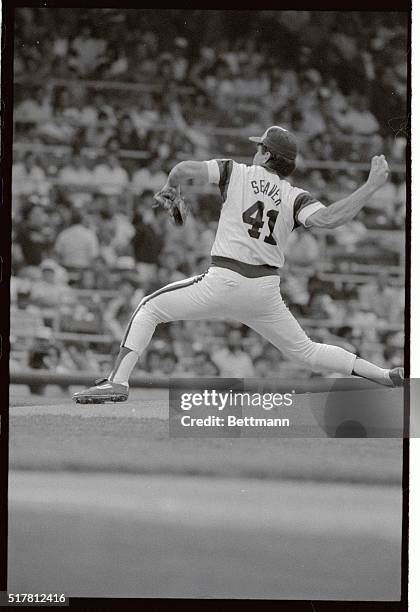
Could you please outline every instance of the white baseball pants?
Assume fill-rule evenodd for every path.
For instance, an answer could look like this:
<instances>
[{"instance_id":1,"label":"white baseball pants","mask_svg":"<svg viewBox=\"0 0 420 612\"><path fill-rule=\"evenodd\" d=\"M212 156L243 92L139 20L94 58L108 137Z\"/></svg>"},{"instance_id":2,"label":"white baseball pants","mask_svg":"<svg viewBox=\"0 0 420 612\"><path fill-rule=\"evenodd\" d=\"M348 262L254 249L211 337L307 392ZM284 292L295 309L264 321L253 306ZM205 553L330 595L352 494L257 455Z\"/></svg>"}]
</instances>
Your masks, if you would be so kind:
<instances>
[{"instance_id":1,"label":"white baseball pants","mask_svg":"<svg viewBox=\"0 0 420 612\"><path fill-rule=\"evenodd\" d=\"M207 273L170 284L143 299L132 316L121 344L141 355L149 343L158 324L180 320L216 319L237 321L250 327L279 349L288 359L307 366L316 371L332 371L347 375L352 373L356 356L339 347L313 342L306 334L285 305L281 296L278 276L266 276L254 278L248 278L229 269L213 266Z\"/></svg>"}]
</instances>

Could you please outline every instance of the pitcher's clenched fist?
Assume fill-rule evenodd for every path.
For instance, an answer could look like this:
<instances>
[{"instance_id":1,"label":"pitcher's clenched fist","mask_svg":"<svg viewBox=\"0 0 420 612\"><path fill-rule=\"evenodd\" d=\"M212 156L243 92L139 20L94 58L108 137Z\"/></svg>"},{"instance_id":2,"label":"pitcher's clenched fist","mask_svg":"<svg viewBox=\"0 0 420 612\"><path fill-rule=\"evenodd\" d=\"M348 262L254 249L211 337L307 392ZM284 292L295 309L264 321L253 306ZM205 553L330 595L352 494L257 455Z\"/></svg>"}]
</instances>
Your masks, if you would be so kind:
<instances>
[{"instance_id":1,"label":"pitcher's clenched fist","mask_svg":"<svg viewBox=\"0 0 420 612\"><path fill-rule=\"evenodd\" d=\"M371 167L367 183L378 189L383 186L386 182L388 178L389 174L389 167L384 155L374 156L371 161Z\"/></svg>"}]
</instances>

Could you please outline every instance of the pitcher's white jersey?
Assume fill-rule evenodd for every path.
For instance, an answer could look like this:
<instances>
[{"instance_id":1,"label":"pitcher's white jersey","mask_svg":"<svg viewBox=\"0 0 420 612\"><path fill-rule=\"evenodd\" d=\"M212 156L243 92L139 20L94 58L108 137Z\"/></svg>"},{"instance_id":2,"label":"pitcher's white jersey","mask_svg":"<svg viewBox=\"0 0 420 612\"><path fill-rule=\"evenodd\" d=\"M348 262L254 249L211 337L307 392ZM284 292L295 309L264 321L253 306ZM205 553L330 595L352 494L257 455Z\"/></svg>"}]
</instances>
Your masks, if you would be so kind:
<instances>
[{"instance_id":1,"label":"pitcher's white jersey","mask_svg":"<svg viewBox=\"0 0 420 612\"><path fill-rule=\"evenodd\" d=\"M306 219L314 212L324 206L306 191L293 186L273 171L261 166L240 164L232 160L215 160L208 161L209 182L218 184L223 198L223 203L217 231L211 254L237 260L249 264L282 267L287 240L294 228L301 224L305 225Z\"/></svg>"}]
</instances>

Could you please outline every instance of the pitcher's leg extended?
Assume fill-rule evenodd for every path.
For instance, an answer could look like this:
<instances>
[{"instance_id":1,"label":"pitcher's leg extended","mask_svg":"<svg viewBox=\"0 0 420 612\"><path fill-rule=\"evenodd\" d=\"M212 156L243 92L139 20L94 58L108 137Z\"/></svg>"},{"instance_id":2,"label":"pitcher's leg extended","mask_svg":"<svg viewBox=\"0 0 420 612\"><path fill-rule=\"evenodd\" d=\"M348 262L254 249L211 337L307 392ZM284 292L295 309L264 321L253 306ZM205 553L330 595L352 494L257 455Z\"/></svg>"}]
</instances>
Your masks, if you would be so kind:
<instances>
[{"instance_id":1,"label":"pitcher's leg extended","mask_svg":"<svg viewBox=\"0 0 420 612\"><path fill-rule=\"evenodd\" d=\"M281 299L281 305L277 307L275 312L251 322L245 322L251 327L278 348L286 357L315 371L326 371L339 373L346 376L353 375L360 376L387 386L397 386L403 383L403 368L395 368L391 370L377 366L340 347L312 341L306 334Z\"/></svg>"},{"instance_id":2,"label":"pitcher's leg extended","mask_svg":"<svg viewBox=\"0 0 420 612\"><path fill-rule=\"evenodd\" d=\"M120 351L108 380L118 383L128 384L129 376L137 361L149 344L158 324L178 320L197 319L210 316L210 306L213 310L212 298L208 293L208 288L203 280L205 275L201 275L168 285L143 299L131 317L122 340Z\"/></svg>"},{"instance_id":3,"label":"pitcher's leg extended","mask_svg":"<svg viewBox=\"0 0 420 612\"><path fill-rule=\"evenodd\" d=\"M217 306L208 281L204 274L170 284L143 299L133 314L128 325L120 346L120 350L110 374L106 379L99 380L94 387L74 394L73 399L79 403L101 403L107 401L125 401L128 396L128 383L130 375L136 364L138 359L147 347L158 324L178 320L190 320L206 318L217 318Z\"/></svg>"}]
</instances>

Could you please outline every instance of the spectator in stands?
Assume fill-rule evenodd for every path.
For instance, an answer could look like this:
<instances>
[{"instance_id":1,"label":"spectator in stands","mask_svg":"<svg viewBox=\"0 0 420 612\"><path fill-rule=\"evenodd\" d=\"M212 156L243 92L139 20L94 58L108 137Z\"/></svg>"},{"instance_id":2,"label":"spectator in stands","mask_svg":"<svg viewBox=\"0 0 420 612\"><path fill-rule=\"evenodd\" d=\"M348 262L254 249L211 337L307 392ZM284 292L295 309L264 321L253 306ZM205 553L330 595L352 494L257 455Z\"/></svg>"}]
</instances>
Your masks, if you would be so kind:
<instances>
[{"instance_id":1,"label":"spectator in stands","mask_svg":"<svg viewBox=\"0 0 420 612\"><path fill-rule=\"evenodd\" d=\"M150 191L153 193L157 192L166 182L167 178L167 174L163 171L161 160L157 157L156 157L149 160L145 166L134 172L131 185L135 193L140 195L145 191Z\"/></svg>"},{"instance_id":2,"label":"spectator in stands","mask_svg":"<svg viewBox=\"0 0 420 612\"><path fill-rule=\"evenodd\" d=\"M97 235L92 229L88 227L88 218L80 211L74 209L72 219L72 225L64 230L58 235L55 243L54 250L59 262L67 269L81 269L90 267L98 256L99 252L99 244Z\"/></svg>"},{"instance_id":3,"label":"spectator in stands","mask_svg":"<svg viewBox=\"0 0 420 612\"><path fill-rule=\"evenodd\" d=\"M318 242L314 236L310 232L300 230L292 232L287 243L287 256L289 265L306 266L311 263L318 260L320 257L320 250Z\"/></svg>"},{"instance_id":4,"label":"spectator in stands","mask_svg":"<svg viewBox=\"0 0 420 612\"><path fill-rule=\"evenodd\" d=\"M41 262L39 267L41 274L40 280L33 282L31 289L31 294L30 298L32 303L37 306L47 308L54 308L59 306L66 295L71 291L67 284L67 275L64 269L52 259L46 259Z\"/></svg>"},{"instance_id":5,"label":"spectator in stands","mask_svg":"<svg viewBox=\"0 0 420 612\"><path fill-rule=\"evenodd\" d=\"M302 154L308 157L313 157L320 160L327 160L335 157L335 145L329 132L325 132L321 133L315 133L309 138L303 146ZM312 179L312 172L308 178L309 183ZM297 128L301 125L299 118ZM302 164L304 167L304 160Z\"/></svg>"},{"instance_id":6,"label":"spectator in stands","mask_svg":"<svg viewBox=\"0 0 420 612\"><path fill-rule=\"evenodd\" d=\"M401 290L401 287L394 286L390 284L390 279L386 271L380 271L376 279L363 285L359 289L359 303L368 309L370 308L382 321L392 323L402 323L404 315L404 294Z\"/></svg>"},{"instance_id":7,"label":"spectator in stands","mask_svg":"<svg viewBox=\"0 0 420 612\"><path fill-rule=\"evenodd\" d=\"M215 377L219 376L220 370L212 360L210 355L208 351L201 349L199 349L194 352L192 364L192 370L195 376L210 377Z\"/></svg>"},{"instance_id":8,"label":"spectator in stands","mask_svg":"<svg viewBox=\"0 0 420 612\"><path fill-rule=\"evenodd\" d=\"M110 153L103 158L102 162L97 165L96 166L93 171L93 179L98 189L103 193L107 195L120 195L127 186L129 181L128 174L126 170L122 166L119 158L115 153Z\"/></svg>"},{"instance_id":9,"label":"spectator in stands","mask_svg":"<svg viewBox=\"0 0 420 612\"><path fill-rule=\"evenodd\" d=\"M352 327L348 325L343 325L342 327L338 328L336 332L335 341L330 343L335 344L353 353L357 353L357 348L355 344L354 344ZM330 341L331 339L332 333L330 336Z\"/></svg>"},{"instance_id":10,"label":"spectator in stands","mask_svg":"<svg viewBox=\"0 0 420 612\"><path fill-rule=\"evenodd\" d=\"M106 41L93 35L91 26L87 24L82 27L80 32L77 37L72 40L70 44L70 50L74 52L73 60L73 64L81 77L86 77L92 74L96 68L98 64L100 56L105 52L106 46Z\"/></svg>"},{"instance_id":11,"label":"spectator in stands","mask_svg":"<svg viewBox=\"0 0 420 612\"><path fill-rule=\"evenodd\" d=\"M61 230L71 226L73 205L71 198L71 194L63 187L56 185L51 194L51 202L53 202L53 206L51 210L49 210L49 217L51 224L54 228L56 236Z\"/></svg>"},{"instance_id":12,"label":"spectator in stands","mask_svg":"<svg viewBox=\"0 0 420 612\"><path fill-rule=\"evenodd\" d=\"M396 367L396 364L404 362L404 351L403 347L401 348L393 346L386 346L384 350L384 359L386 364L390 367Z\"/></svg>"},{"instance_id":13,"label":"spectator in stands","mask_svg":"<svg viewBox=\"0 0 420 612\"><path fill-rule=\"evenodd\" d=\"M124 44L120 45L115 44L108 45L105 51L98 59L98 63L96 72L99 78L105 80L114 78L124 80L127 74L129 64L128 63L127 50L124 48Z\"/></svg>"},{"instance_id":14,"label":"spectator in stands","mask_svg":"<svg viewBox=\"0 0 420 612\"><path fill-rule=\"evenodd\" d=\"M77 277L81 289L89 289L110 290L115 288L115 282L107 267L107 263L103 257L99 255L92 263L92 267L83 269L81 275Z\"/></svg>"},{"instance_id":15,"label":"spectator in stands","mask_svg":"<svg viewBox=\"0 0 420 612\"><path fill-rule=\"evenodd\" d=\"M12 190L14 196L20 196L37 194L46 196L48 194L50 186L43 168L36 156L33 152L29 151L23 157L21 161L13 164L12 175Z\"/></svg>"},{"instance_id":16,"label":"spectator in stands","mask_svg":"<svg viewBox=\"0 0 420 612\"><path fill-rule=\"evenodd\" d=\"M171 83L174 79L174 70L173 57L171 53L167 53L165 52L158 57L156 76L158 81L165 83Z\"/></svg>"},{"instance_id":17,"label":"spectator in stands","mask_svg":"<svg viewBox=\"0 0 420 612\"><path fill-rule=\"evenodd\" d=\"M320 107L320 99L319 92L320 84L318 75L314 75L310 73L305 73L301 79L300 88L300 94L295 103L296 109L301 113L300 130L313 137L319 134L323 134L326 130L326 123Z\"/></svg>"},{"instance_id":18,"label":"spectator in stands","mask_svg":"<svg viewBox=\"0 0 420 612\"><path fill-rule=\"evenodd\" d=\"M336 121L342 131L346 133L354 132L354 133L367 136L372 135L379 129L379 123L369 109L367 99L366 97L356 92L353 92L349 100L349 108L340 114L336 115Z\"/></svg>"},{"instance_id":19,"label":"spectator in stands","mask_svg":"<svg viewBox=\"0 0 420 612\"><path fill-rule=\"evenodd\" d=\"M60 359L60 349L54 342L52 338L42 338L40 337L35 340L28 357L28 366L33 369L52 370L57 371ZM45 389L45 385L40 384L38 385L31 385L31 393L42 395Z\"/></svg>"},{"instance_id":20,"label":"spectator in stands","mask_svg":"<svg viewBox=\"0 0 420 612\"><path fill-rule=\"evenodd\" d=\"M303 316L307 314L310 297L308 289L308 279L299 272L296 273L293 268L289 273L285 274L284 279L281 280L282 286L282 295L285 297L291 311L297 316Z\"/></svg>"},{"instance_id":21,"label":"spectator in stands","mask_svg":"<svg viewBox=\"0 0 420 612\"><path fill-rule=\"evenodd\" d=\"M346 257L356 252L357 251L357 247L361 240L367 237L367 230L365 225L360 219L354 219L345 225L345 227L341 227L334 231L334 240L337 246L338 247L331 247L330 251L332 255L335 254L341 257Z\"/></svg>"},{"instance_id":22,"label":"spectator in stands","mask_svg":"<svg viewBox=\"0 0 420 612\"><path fill-rule=\"evenodd\" d=\"M185 268L182 272L182 265L179 257L177 252L165 251L165 257L164 266L162 265L159 270L159 281L162 286L164 286L170 283L182 280L186 278Z\"/></svg>"},{"instance_id":23,"label":"spectator in stands","mask_svg":"<svg viewBox=\"0 0 420 612\"><path fill-rule=\"evenodd\" d=\"M299 81L295 70L289 69L283 69L278 66L274 66L271 71L271 90L270 101L273 107L274 112L285 108L290 101L297 98L299 94Z\"/></svg>"},{"instance_id":24,"label":"spectator in stands","mask_svg":"<svg viewBox=\"0 0 420 612\"><path fill-rule=\"evenodd\" d=\"M228 64L220 58L213 67L213 69L211 73L207 75L205 82L208 95L215 97L216 101L231 99L235 96L235 87L242 87L243 81L236 82ZM241 96L240 92L237 93Z\"/></svg>"},{"instance_id":25,"label":"spectator in stands","mask_svg":"<svg viewBox=\"0 0 420 612\"><path fill-rule=\"evenodd\" d=\"M136 82L156 80L158 65L156 52L154 52L141 40L139 40L138 44L134 46L134 52L130 55L128 73L130 75L130 79L136 81Z\"/></svg>"},{"instance_id":26,"label":"spectator in stands","mask_svg":"<svg viewBox=\"0 0 420 612\"><path fill-rule=\"evenodd\" d=\"M111 140L119 149L139 151L144 147L144 141L140 138L138 133L129 114L123 114L120 118L116 127L110 139L107 144L109 144Z\"/></svg>"},{"instance_id":27,"label":"spectator in stands","mask_svg":"<svg viewBox=\"0 0 420 612\"><path fill-rule=\"evenodd\" d=\"M369 360L374 359L378 360L382 363L384 360L384 347L380 345L380 344L376 342L372 342L367 339L363 339L359 346L358 354L359 354L361 358Z\"/></svg>"},{"instance_id":28,"label":"spectator in stands","mask_svg":"<svg viewBox=\"0 0 420 612\"><path fill-rule=\"evenodd\" d=\"M125 212L125 202L117 196L107 196L105 210L108 210L111 215L112 222L114 227L113 236L110 243L111 248L114 250L117 256L132 256L133 252L131 242L135 234L135 228L131 220Z\"/></svg>"},{"instance_id":29,"label":"spectator in stands","mask_svg":"<svg viewBox=\"0 0 420 612\"><path fill-rule=\"evenodd\" d=\"M155 375L160 372L160 351L156 349L149 348L145 356L145 358L140 364L144 369L147 373Z\"/></svg>"},{"instance_id":30,"label":"spectator in stands","mask_svg":"<svg viewBox=\"0 0 420 612\"><path fill-rule=\"evenodd\" d=\"M167 377L179 375L181 373L178 369L179 364L178 359L174 352L170 351L165 351L160 358L160 368L163 376Z\"/></svg>"},{"instance_id":31,"label":"spectator in stands","mask_svg":"<svg viewBox=\"0 0 420 612\"><path fill-rule=\"evenodd\" d=\"M104 103L103 97L100 93L93 96L93 97L89 95L90 92L86 89L80 93L79 106L80 110L79 119L81 125L87 128L94 125L98 119L98 114L102 107Z\"/></svg>"},{"instance_id":32,"label":"spectator in stands","mask_svg":"<svg viewBox=\"0 0 420 612\"><path fill-rule=\"evenodd\" d=\"M255 374L252 361L248 353L243 348L243 340L241 330L233 328L229 333L225 347L215 350L212 354L212 359L220 371L221 377L251 377Z\"/></svg>"},{"instance_id":33,"label":"spectator in stands","mask_svg":"<svg viewBox=\"0 0 420 612\"><path fill-rule=\"evenodd\" d=\"M191 68L189 78L190 80L198 89L203 90L206 86L206 78L213 72L216 59L216 55L214 49L203 44L199 46L198 56Z\"/></svg>"},{"instance_id":34,"label":"spectator in stands","mask_svg":"<svg viewBox=\"0 0 420 612\"><path fill-rule=\"evenodd\" d=\"M115 237L115 226L113 222L113 213L108 209L106 208L99 211L99 212L96 216L92 218L90 225L96 232L98 238L100 255L106 263L107 268L111 268L115 267L117 260L117 254L113 245L113 241Z\"/></svg>"},{"instance_id":35,"label":"spectator in stands","mask_svg":"<svg viewBox=\"0 0 420 612\"><path fill-rule=\"evenodd\" d=\"M134 255L137 262L142 262L150 264L156 264L159 260L165 241L164 230L164 223L165 217L162 210L157 208L152 208L153 202L153 191L145 190L139 199L136 206L133 219L133 224L135 232L132 239L132 243L134 251Z\"/></svg>"},{"instance_id":36,"label":"spectator in stands","mask_svg":"<svg viewBox=\"0 0 420 612\"><path fill-rule=\"evenodd\" d=\"M21 102L17 104L14 110L14 117L15 121L18 121L31 123L35 123L47 121L52 117L52 111L49 97L46 93L43 88L38 88L33 91L31 97L27 97Z\"/></svg>"},{"instance_id":37,"label":"spectator in stands","mask_svg":"<svg viewBox=\"0 0 420 612\"><path fill-rule=\"evenodd\" d=\"M342 310L329 294L318 293L312 297L310 303L310 308L308 314L310 318L333 321L337 322L341 322L343 314Z\"/></svg>"},{"instance_id":38,"label":"spectator in stands","mask_svg":"<svg viewBox=\"0 0 420 612\"><path fill-rule=\"evenodd\" d=\"M211 117L212 109L209 97L202 90L196 90L189 99L184 99L182 106L185 110L186 114L191 125L205 126L212 122Z\"/></svg>"},{"instance_id":39,"label":"spectator in stands","mask_svg":"<svg viewBox=\"0 0 420 612\"><path fill-rule=\"evenodd\" d=\"M21 247L18 243L16 239L16 225L12 223L11 244L11 264L12 268L11 273L12 275L17 274L24 264L24 258Z\"/></svg>"},{"instance_id":40,"label":"spectator in stands","mask_svg":"<svg viewBox=\"0 0 420 612\"><path fill-rule=\"evenodd\" d=\"M131 257L132 251L130 243L135 231L127 216L121 213L113 206L114 202L110 199L104 199L105 205L99 212L95 219L94 226L96 230L100 245L100 253L106 262L108 267L112 267L117 265L118 259L123 256Z\"/></svg>"},{"instance_id":41,"label":"spectator in stands","mask_svg":"<svg viewBox=\"0 0 420 612\"><path fill-rule=\"evenodd\" d=\"M69 156L64 164L61 168L58 174L58 178L65 186L70 188L73 191L86 191L87 188L94 185L94 178L93 174L89 168L86 158L84 157L82 153L75 152L73 155Z\"/></svg>"},{"instance_id":42,"label":"spectator in stands","mask_svg":"<svg viewBox=\"0 0 420 612\"><path fill-rule=\"evenodd\" d=\"M377 335L378 317L373 311L371 305L365 304L361 305L357 300L349 300L346 304L345 322L353 328L353 333L355 338L360 338L362 337L367 340L377 341Z\"/></svg>"},{"instance_id":43,"label":"spectator in stands","mask_svg":"<svg viewBox=\"0 0 420 612\"><path fill-rule=\"evenodd\" d=\"M16 231L16 242L20 247L26 265L38 266L42 260L50 251L54 243L55 237L55 233L49 222L49 217L46 207L39 203L35 198L31 198L29 202L22 208L21 215L21 221L17 224Z\"/></svg>"},{"instance_id":44,"label":"spectator in stands","mask_svg":"<svg viewBox=\"0 0 420 612\"><path fill-rule=\"evenodd\" d=\"M254 359L253 363L255 372L255 376L258 378L269 378L272 373L270 361L263 355L261 355Z\"/></svg>"},{"instance_id":45,"label":"spectator in stands","mask_svg":"<svg viewBox=\"0 0 420 612\"><path fill-rule=\"evenodd\" d=\"M80 116L81 110L77 102L72 88L64 87L61 89L57 90L54 108L56 118L61 120L65 119L72 123L80 123Z\"/></svg>"},{"instance_id":46,"label":"spectator in stands","mask_svg":"<svg viewBox=\"0 0 420 612\"><path fill-rule=\"evenodd\" d=\"M62 371L69 372L98 372L100 369L100 364L86 341L73 341L61 347L61 353L60 364Z\"/></svg>"},{"instance_id":47,"label":"spectator in stands","mask_svg":"<svg viewBox=\"0 0 420 612\"><path fill-rule=\"evenodd\" d=\"M86 146L99 149L105 148L105 147L114 134L113 126L105 110L100 108L97 114L97 118L95 122L87 126L85 133L85 142Z\"/></svg>"},{"instance_id":48,"label":"spectator in stands","mask_svg":"<svg viewBox=\"0 0 420 612\"><path fill-rule=\"evenodd\" d=\"M188 56L187 58L189 44L187 39L183 37L178 37L174 39L173 60L173 72L174 78L177 83L184 83L187 77L189 65Z\"/></svg>"},{"instance_id":49,"label":"spectator in stands","mask_svg":"<svg viewBox=\"0 0 420 612\"><path fill-rule=\"evenodd\" d=\"M204 159L209 156L210 140L209 136L202 130L191 127L184 117L179 101L175 94L172 98L168 98L169 104L169 112L178 134L182 134L189 146L189 151L195 158ZM220 94L225 101L226 92L220 92ZM159 156L163 158L161 151L159 151ZM164 156L168 157L169 155Z\"/></svg>"},{"instance_id":50,"label":"spectator in stands","mask_svg":"<svg viewBox=\"0 0 420 612\"><path fill-rule=\"evenodd\" d=\"M144 134L147 129L158 123L160 117L159 108L159 99L151 93L143 92L137 106L130 108L130 116L134 125L139 132Z\"/></svg>"},{"instance_id":51,"label":"spectator in stands","mask_svg":"<svg viewBox=\"0 0 420 612\"><path fill-rule=\"evenodd\" d=\"M138 281L134 278L130 276L126 276L120 279L118 296L109 302L104 313L104 321L109 331L115 340L119 340L123 336L125 328L132 314L133 310L138 304L138 296L135 297L138 286Z\"/></svg>"},{"instance_id":52,"label":"spectator in stands","mask_svg":"<svg viewBox=\"0 0 420 612\"><path fill-rule=\"evenodd\" d=\"M330 110L334 117L338 116L342 113L347 109L347 102L346 98L339 87L336 78L330 78L327 82L325 87L328 93L328 102Z\"/></svg>"},{"instance_id":53,"label":"spectator in stands","mask_svg":"<svg viewBox=\"0 0 420 612\"><path fill-rule=\"evenodd\" d=\"M111 126L115 127L117 124L117 117L115 109L113 103L109 101L108 96L101 92L98 92L94 95L92 104L96 110L97 113L96 118L97 121L103 120L108 122Z\"/></svg>"}]
</instances>

